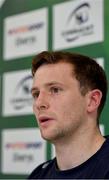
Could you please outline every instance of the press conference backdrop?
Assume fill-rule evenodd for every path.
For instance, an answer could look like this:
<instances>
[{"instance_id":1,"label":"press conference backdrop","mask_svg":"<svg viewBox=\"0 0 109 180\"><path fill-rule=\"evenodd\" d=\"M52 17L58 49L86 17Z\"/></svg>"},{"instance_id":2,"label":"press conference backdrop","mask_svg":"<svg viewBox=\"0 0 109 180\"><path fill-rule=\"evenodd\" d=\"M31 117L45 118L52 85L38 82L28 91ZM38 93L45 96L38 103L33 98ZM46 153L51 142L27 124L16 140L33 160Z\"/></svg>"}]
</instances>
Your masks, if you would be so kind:
<instances>
[{"instance_id":1,"label":"press conference backdrop","mask_svg":"<svg viewBox=\"0 0 109 180\"><path fill-rule=\"evenodd\" d=\"M46 142L41 138L37 123L33 114L32 109L31 84L32 86L31 67L31 60L34 55L44 50L61 50L73 52L77 52L91 56L103 67L106 72L109 81L109 49L108 51L109 43L109 0L35 0L5 0L0 9L0 83L0 178L8 178L13 179L22 178L26 178L31 171L39 164L55 156L54 147L50 144ZM106 135L109 134L109 113L108 109L109 103L109 97L108 99L100 120L100 126L102 134Z\"/></svg>"}]
</instances>

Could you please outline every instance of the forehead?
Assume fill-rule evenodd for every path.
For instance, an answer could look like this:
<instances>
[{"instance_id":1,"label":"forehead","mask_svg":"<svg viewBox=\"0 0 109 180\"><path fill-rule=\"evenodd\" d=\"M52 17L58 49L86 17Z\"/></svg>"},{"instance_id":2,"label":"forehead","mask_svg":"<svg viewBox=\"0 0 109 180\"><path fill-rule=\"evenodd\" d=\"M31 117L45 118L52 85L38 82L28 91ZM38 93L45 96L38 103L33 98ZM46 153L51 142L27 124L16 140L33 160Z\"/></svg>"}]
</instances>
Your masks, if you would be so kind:
<instances>
[{"instance_id":1,"label":"forehead","mask_svg":"<svg viewBox=\"0 0 109 180\"><path fill-rule=\"evenodd\" d=\"M55 64L45 64L39 67L36 72L34 78L35 79L40 80L40 78L50 78L48 79L53 78L60 78L64 77L64 79L66 75L66 77L69 76L73 76L73 65L69 63L65 62L59 62Z\"/></svg>"},{"instance_id":2,"label":"forehead","mask_svg":"<svg viewBox=\"0 0 109 180\"><path fill-rule=\"evenodd\" d=\"M72 82L77 80L75 78L73 75L73 65L69 63L63 62L58 62L60 63L52 64L46 64L45 66L45 64L39 67L36 72L33 79L33 84L32 86L36 88L37 86L37 88L41 87L46 86L46 85L51 83L51 84L55 82L55 84L57 83L62 84L66 86L66 85L74 83Z\"/></svg>"}]
</instances>

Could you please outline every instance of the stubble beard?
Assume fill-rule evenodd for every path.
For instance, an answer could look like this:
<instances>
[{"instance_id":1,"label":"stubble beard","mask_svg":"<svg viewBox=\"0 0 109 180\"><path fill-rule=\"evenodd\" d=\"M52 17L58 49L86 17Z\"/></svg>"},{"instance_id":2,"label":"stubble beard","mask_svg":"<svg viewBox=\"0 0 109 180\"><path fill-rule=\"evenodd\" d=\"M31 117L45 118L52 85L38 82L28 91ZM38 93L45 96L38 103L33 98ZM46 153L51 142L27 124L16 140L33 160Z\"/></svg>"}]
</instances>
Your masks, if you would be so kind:
<instances>
[{"instance_id":1,"label":"stubble beard","mask_svg":"<svg viewBox=\"0 0 109 180\"><path fill-rule=\"evenodd\" d=\"M63 129L62 129L58 127L59 128L55 128L51 130L48 132L44 132L44 130L40 128L40 130L42 138L54 144L59 141L61 141L65 142L65 140L67 140L71 137L72 137L73 132L71 128L66 127Z\"/></svg>"}]
</instances>

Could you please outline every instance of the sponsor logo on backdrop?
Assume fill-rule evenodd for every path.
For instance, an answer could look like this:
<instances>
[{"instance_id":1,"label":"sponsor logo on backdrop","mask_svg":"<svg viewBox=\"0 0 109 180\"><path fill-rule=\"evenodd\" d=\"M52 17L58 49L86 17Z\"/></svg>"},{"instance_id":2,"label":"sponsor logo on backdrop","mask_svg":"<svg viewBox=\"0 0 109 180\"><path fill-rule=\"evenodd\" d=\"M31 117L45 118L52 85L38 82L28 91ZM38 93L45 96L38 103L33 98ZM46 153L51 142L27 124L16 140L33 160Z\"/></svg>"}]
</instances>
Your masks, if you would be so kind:
<instances>
[{"instance_id":1,"label":"sponsor logo on backdrop","mask_svg":"<svg viewBox=\"0 0 109 180\"><path fill-rule=\"evenodd\" d=\"M31 114L32 112L32 97L31 93L32 81L32 76L30 72L30 70L18 70L20 71L9 72L4 74L3 77L3 109L3 115L5 116L9 116L25 114ZM9 84L13 83L12 84L12 85Z\"/></svg>"},{"instance_id":2,"label":"sponsor logo on backdrop","mask_svg":"<svg viewBox=\"0 0 109 180\"><path fill-rule=\"evenodd\" d=\"M6 60L10 60L14 58L22 57L35 54L43 50L47 50L47 38L48 40L47 33L47 12L47 8L43 8L43 9L33 11L26 13L21 14L8 17L4 20L4 59Z\"/></svg>"},{"instance_id":3,"label":"sponsor logo on backdrop","mask_svg":"<svg viewBox=\"0 0 109 180\"><path fill-rule=\"evenodd\" d=\"M40 31L44 26L44 24L45 23L41 22L38 24L33 24L26 26L21 26L14 29L9 29L8 34L10 36L14 36L16 37L15 42L15 46L20 48L21 46L23 47L29 45L34 45L34 42L35 44L37 40L36 37L31 35L31 36L24 37L20 37L20 34L29 33L29 32L31 33L33 32L34 34L34 30L36 33L36 31ZM17 36L18 34L18 38Z\"/></svg>"},{"instance_id":4,"label":"sponsor logo on backdrop","mask_svg":"<svg viewBox=\"0 0 109 180\"><path fill-rule=\"evenodd\" d=\"M67 19L67 23L66 21L65 26L68 28L62 32L62 36L66 39L65 40L69 42L74 41L81 37L82 36L86 36L94 33L94 26L90 21L90 12L91 8L89 3L83 3L81 4L74 9L69 15Z\"/></svg>"},{"instance_id":5,"label":"sponsor logo on backdrop","mask_svg":"<svg viewBox=\"0 0 109 180\"><path fill-rule=\"evenodd\" d=\"M19 110L25 108L27 107L25 106L32 106L32 102L31 91L31 87L32 77L33 76L30 75L22 77L22 79L20 79L15 87L14 91L13 98L12 98L10 103L12 103L13 108L17 110Z\"/></svg>"},{"instance_id":6,"label":"sponsor logo on backdrop","mask_svg":"<svg viewBox=\"0 0 109 180\"><path fill-rule=\"evenodd\" d=\"M3 130L2 135L2 172L4 173L8 173L17 174L15 173L21 174L19 173L27 174L31 172L35 167L46 160L46 145L45 141L41 138L40 133L38 128L33 128L29 129L13 129Z\"/></svg>"},{"instance_id":7,"label":"sponsor logo on backdrop","mask_svg":"<svg viewBox=\"0 0 109 180\"><path fill-rule=\"evenodd\" d=\"M92 0L74 0L76 1L71 1L63 3L56 5L54 5L53 10L53 25L54 33L53 31L54 39L53 43L54 49L73 47L88 44L96 42L103 41L103 15L103 0L97 0L93 2ZM97 6L97 10L96 12L96 8ZM99 20L100 18L100 22Z\"/></svg>"}]
</instances>

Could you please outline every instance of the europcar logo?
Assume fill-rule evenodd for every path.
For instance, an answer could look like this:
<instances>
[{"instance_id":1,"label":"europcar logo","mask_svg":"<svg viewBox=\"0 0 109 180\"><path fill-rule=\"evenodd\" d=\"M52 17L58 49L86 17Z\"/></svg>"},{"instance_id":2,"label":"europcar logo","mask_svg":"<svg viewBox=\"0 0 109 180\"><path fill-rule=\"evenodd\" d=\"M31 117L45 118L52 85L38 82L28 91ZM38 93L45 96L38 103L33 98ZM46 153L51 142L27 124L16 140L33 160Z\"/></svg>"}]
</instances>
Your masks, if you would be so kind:
<instances>
[{"instance_id":1,"label":"europcar logo","mask_svg":"<svg viewBox=\"0 0 109 180\"><path fill-rule=\"evenodd\" d=\"M22 45L24 45L22 46L29 44L27 45L31 44L30 45L36 42L37 42L37 40L36 36L32 35L30 35L28 34L27 37L22 37L22 33L24 36L24 33L30 33L31 31L31 33L35 32L36 34L36 31L41 30L43 28L44 24L43 22L40 22L36 24L33 24L25 26L20 26L16 28L10 29L8 32L8 33L11 37L12 35L14 36L15 34L16 38L15 41L15 45L18 47ZM16 36L17 35L19 36Z\"/></svg>"},{"instance_id":2,"label":"europcar logo","mask_svg":"<svg viewBox=\"0 0 109 180\"><path fill-rule=\"evenodd\" d=\"M90 15L91 8L90 4L86 2L85 4L85 2L81 4L74 9L69 15L65 24L65 28L62 33L62 35L67 42L71 42L77 40L79 37L88 35L93 34L94 30L94 26L91 22Z\"/></svg>"},{"instance_id":3,"label":"europcar logo","mask_svg":"<svg viewBox=\"0 0 109 180\"><path fill-rule=\"evenodd\" d=\"M25 77L20 80L16 86L14 90L14 95L13 93L14 98L11 99L11 103L14 109L19 110L20 110L26 107L26 106L30 106L32 105L32 101L31 90L32 77L33 76L29 75Z\"/></svg>"},{"instance_id":4,"label":"europcar logo","mask_svg":"<svg viewBox=\"0 0 109 180\"><path fill-rule=\"evenodd\" d=\"M27 142L29 143L21 142L17 142L13 143L8 143L4 146L8 149L34 149L41 148L42 147L42 143L40 142Z\"/></svg>"},{"instance_id":5,"label":"europcar logo","mask_svg":"<svg viewBox=\"0 0 109 180\"><path fill-rule=\"evenodd\" d=\"M46 145L46 141L43 140L40 135L40 131L39 128L18 128L12 129L14 128L10 129L4 129L1 133L2 144L1 153L2 153L1 158L1 171L5 174L26 174L31 173L35 166L38 166L42 162L46 161L46 150L47 146Z\"/></svg>"},{"instance_id":6,"label":"europcar logo","mask_svg":"<svg viewBox=\"0 0 109 180\"><path fill-rule=\"evenodd\" d=\"M7 151L8 150L13 151L13 155L12 158L14 162L20 162L18 161L22 162L26 161L31 162L33 162L34 158L33 154L29 152L27 155L26 150L36 150L41 149L43 145L42 142L38 141L40 142L20 142L6 143L5 147ZM24 151L25 151L25 153L21 152Z\"/></svg>"},{"instance_id":7,"label":"europcar logo","mask_svg":"<svg viewBox=\"0 0 109 180\"><path fill-rule=\"evenodd\" d=\"M42 22L39 23L25 26L24 25L22 26L17 27L19 28L14 28L9 30L8 33L10 35L18 34L27 32L32 31L38 30L44 26L44 23Z\"/></svg>"},{"instance_id":8,"label":"europcar logo","mask_svg":"<svg viewBox=\"0 0 109 180\"><path fill-rule=\"evenodd\" d=\"M4 20L4 28L3 39L4 43L3 52L3 56L4 60L12 60L15 58L25 57L26 56L35 54L43 50L46 50L48 47L48 43L47 39L48 35L48 9L49 8L46 7L42 8L27 12L25 12L18 14L6 17Z\"/></svg>"}]
</instances>

